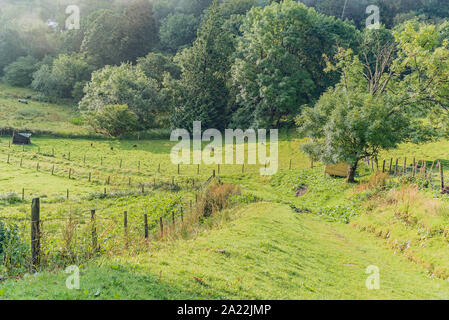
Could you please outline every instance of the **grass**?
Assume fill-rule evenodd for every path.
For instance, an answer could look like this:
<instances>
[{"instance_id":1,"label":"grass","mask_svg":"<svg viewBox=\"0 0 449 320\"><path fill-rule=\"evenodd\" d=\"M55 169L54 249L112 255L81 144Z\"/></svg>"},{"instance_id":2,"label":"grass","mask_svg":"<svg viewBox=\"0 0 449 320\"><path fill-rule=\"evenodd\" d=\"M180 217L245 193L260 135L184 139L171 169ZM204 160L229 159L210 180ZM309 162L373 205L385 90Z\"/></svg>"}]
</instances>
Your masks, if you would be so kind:
<instances>
[{"instance_id":1,"label":"grass","mask_svg":"<svg viewBox=\"0 0 449 320\"><path fill-rule=\"evenodd\" d=\"M70 106L45 103L39 101L36 92L23 88L15 88L0 82L0 115L1 113L0 124L0 128L13 128L19 131L43 132L76 136L89 134L89 130L86 126L77 124L76 119L80 117L75 108ZM27 99L28 105L18 102L19 99Z\"/></svg>"},{"instance_id":2,"label":"grass","mask_svg":"<svg viewBox=\"0 0 449 320\"><path fill-rule=\"evenodd\" d=\"M449 279L449 259L445 253L449 240L449 204L447 200L432 198L425 192L418 190L416 186L410 185L392 189L384 192L371 198L365 205L365 214L358 216L352 221L352 225L360 231L370 233L382 239L396 254L400 254L425 269L429 275L443 279Z\"/></svg>"},{"instance_id":3,"label":"grass","mask_svg":"<svg viewBox=\"0 0 449 320\"><path fill-rule=\"evenodd\" d=\"M236 213L232 221L211 230L206 230L194 240L184 240L159 244L147 253L130 256L125 255L110 259L100 259L82 268L80 290L68 290L65 286L66 275L62 273L45 273L29 276L19 281L7 281L0 286L0 295L5 299L409 299L430 298L449 299L449 291L445 281L430 278L418 267L382 248L381 241L372 236L359 233L348 225L327 223L315 216L297 214L286 205L269 203L259 203L250 205ZM367 275L364 270L372 264L380 268L381 290L368 290L365 286Z\"/></svg>"},{"instance_id":4,"label":"grass","mask_svg":"<svg viewBox=\"0 0 449 320\"><path fill-rule=\"evenodd\" d=\"M6 220L19 225L24 239L29 242L30 200L40 196L44 239L42 244L44 261L47 266L40 273L0 282L0 298L9 299L326 299L448 299L449 293L446 285L449 272L446 251L449 235L448 198L439 194L436 170L433 176L433 188L424 188L422 176L415 180L373 178L368 166L362 165L359 170L360 185L348 185L343 180L323 176L323 165L318 163L311 170L309 159L298 149L304 141L297 138L293 131L283 132L279 144L279 172L272 177L259 176L260 165L238 165L200 165L182 165L178 168L170 162L170 151L175 143L167 140L119 140L83 138L89 134L88 129L78 124L76 111L68 106L40 103L32 91L0 85L0 126L39 132L50 132L52 136L33 136L31 146L9 146L10 136L0 137L0 221ZM174 210L179 224L180 208L187 209L214 170L223 182L237 185L243 194L234 206L206 220L192 234L160 240L157 235L159 218L171 231L171 214ZM447 167L449 163L449 141L441 140L421 145L403 144L396 150L383 153L379 159L394 159L407 157L408 165L414 160L440 161ZM82 265L81 290L68 290L65 286L66 275L61 271L69 264ZM366 268L371 265L379 266L381 274L381 290L366 290ZM96 225L101 254L92 260L90 211L96 209ZM143 215L148 214L152 242L148 246L143 240ZM128 219L128 234L123 233L123 215L126 210ZM30 100L28 105L17 103L19 97ZM22 187L25 191L25 200L21 199ZM54 136L78 136L70 139ZM245 205L256 198L259 202ZM297 190L305 192L297 197Z\"/></svg>"}]
</instances>

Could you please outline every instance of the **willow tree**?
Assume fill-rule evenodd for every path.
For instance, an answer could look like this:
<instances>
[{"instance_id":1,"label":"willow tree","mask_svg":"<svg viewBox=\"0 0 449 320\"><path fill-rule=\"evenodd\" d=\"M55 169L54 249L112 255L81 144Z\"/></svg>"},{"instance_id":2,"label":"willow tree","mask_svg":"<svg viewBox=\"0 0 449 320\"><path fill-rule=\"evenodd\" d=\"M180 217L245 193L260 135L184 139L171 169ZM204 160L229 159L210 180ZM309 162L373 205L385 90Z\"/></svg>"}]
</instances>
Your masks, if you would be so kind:
<instances>
[{"instance_id":1,"label":"willow tree","mask_svg":"<svg viewBox=\"0 0 449 320\"><path fill-rule=\"evenodd\" d=\"M395 148L401 143L409 141L413 138L428 139L430 130L425 130L422 119L428 117L431 113L446 110L449 105L448 87L449 83L449 49L447 40L442 41L439 29L433 25L419 24L409 22L394 33L394 41L375 44L366 42L362 43L361 53L357 56L350 50L341 49L335 57L336 64L328 63L327 71L338 71L341 75L341 81L322 95L314 107L307 107L296 120L300 134L311 139L302 149L310 156L327 163L343 162L349 164L348 182L354 182L357 168L360 161L366 157L377 157L380 151ZM380 31L371 30L365 35L365 39Z\"/></svg>"}]
</instances>

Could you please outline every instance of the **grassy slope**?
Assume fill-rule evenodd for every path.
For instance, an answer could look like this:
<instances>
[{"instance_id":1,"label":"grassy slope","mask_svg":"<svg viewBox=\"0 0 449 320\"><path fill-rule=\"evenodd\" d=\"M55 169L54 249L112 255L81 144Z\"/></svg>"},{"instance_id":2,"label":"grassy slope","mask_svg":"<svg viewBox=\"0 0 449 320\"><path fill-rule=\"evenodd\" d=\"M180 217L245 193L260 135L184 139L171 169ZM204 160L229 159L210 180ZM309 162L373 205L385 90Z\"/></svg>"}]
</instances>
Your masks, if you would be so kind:
<instances>
[{"instance_id":1,"label":"grassy slope","mask_svg":"<svg viewBox=\"0 0 449 320\"><path fill-rule=\"evenodd\" d=\"M360 233L347 225L326 223L317 217L297 214L286 205L269 203L252 204L238 213L238 217L218 230L203 233L195 240L182 240L134 257L120 257L115 261L103 260L89 266L81 273L81 290L66 290L65 285L65 275L45 273L19 281L8 281L0 286L0 295L5 299L171 299L233 299L237 298L258 299L357 299L449 298L449 289L445 281L429 278L415 265L383 248L378 239ZM381 290L367 290L365 286L366 275L365 270L370 264L380 267ZM227 254L218 253L223 248Z\"/></svg>"},{"instance_id":2,"label":"grassy slope","mask_svg":"<svg viewBox=\"0 0 449 320\"><path fill-rule=\"evenodd\" d=\"M69 134L74 135L89 134L86 127L73 124L70 121L78 115L74 107L44 103L28 99L28 104L19 103L17 99L26 99L27 96L36 97L37 93L29 89L21 88L15 88L0 82L0 127L11 127L20 130L27 130L51 132L62 134Z\"/></svg>"},{"instance_id":3,"label":"grassy slope","mask_svg":"<svg viewBox=\"0 0 449 320\"><path fill-rule=\"evenodd\" d=\"M195 298L448 298L447 282L430 278L427 274L447 275L445 251L447 247L447 210L430 210L425 197L410 210L411 218L416 217L418 222L411 225L404 224L404 203L390 205L372 200L362 210L368 212L354 219L352 223L356 228L338 223L329 223L315 216L300 216L283 204L259 204L251 206L240 213L240 218L218 230L213 230L194 241L182 241L137 257L119 257L116 262L106 258L90 265L82 277L82 291L69 291L64 287L65 276L61 274L43 274L24 281L0 283L0 297L8 298ZM169 152L173 143L166 141L111 141L103 140L34 138L33 144L23 153L19 147L8 148L8 139L0 139L0 193L11 191L20 192L22 187L26 187L26 197L47 195L49 201L64 197L66 188L70 189L74 198L93 191L102 191L106 177L112 175L113 187L126 188L127 178L132 177L134 183L151 182L154 176L168 180L177 175L177 168L169 162ZM221 166L223 180L241 185L244 191L249 191L264 199L285 202L315 210L326 207L344 206L354 191L340 180L320 179L322 168L316 169L315 176L301 172L310 166L307 158L297 150L303 141L282 133L280 145L280 167L283 171L275 181L258 175L259 166L247 166L245 175L240 174L240 167ZM27 106L16 101L34 92L0 85L0 127L10 126L70 134L77 133L84 134L86 129L69 123L78 114L68 107L51 105L32 101ZM397 150L385 154L380 158L403 157L430 160L439 159L449 164L449 140L420 145L405 144ZM44 215L59 216L73 210L87 213L94 205L98 209L119 207L122 211L129 205L125 200L122 208L113 200L91 202L44 204ZM381 271L381 291L369 291L365 289L365 268L369 265L378 265ZM196 176L196 166L182 166L180 179L195 177L203 181L216 166L202 166L200 176ZM28 214L29 203L10 206L5 204L0 207L1 213L20 217ZM294 186L303 181L310 186L309 193L303 198L294 198ZM47 154L56 148L56 158L37 154L38 147ZM392 233L389 239L373 235L379 231ZM216 252L218 247L230 253L229 258ZM93 173L93 184L86 183L88 171ZM69 167L75 170L71 180L66 178ZM55 163L57 176L52 177L49 172ZM294 171L285 173L292 158ZM404 252L399 247L407 243L412 247ZM162 174L156 172L158 163L162 163ZM136 170L138 161L142 162L141 173ZM37 173L35 167L38 160L42 168ZM6 164L7 154L11 154L11 164ZM19 162L23 156L24 168L19 168ZM118 168L121 158L124 162L122 171ZM71 161L61 155L72 154ZM115 214L101 209L101 214ZM357 230L370 230L370 233L361 233ZM193 276L203 280L201 285ZM104 163L99 165L101 155Z\"/></svg>"}]
</instances>

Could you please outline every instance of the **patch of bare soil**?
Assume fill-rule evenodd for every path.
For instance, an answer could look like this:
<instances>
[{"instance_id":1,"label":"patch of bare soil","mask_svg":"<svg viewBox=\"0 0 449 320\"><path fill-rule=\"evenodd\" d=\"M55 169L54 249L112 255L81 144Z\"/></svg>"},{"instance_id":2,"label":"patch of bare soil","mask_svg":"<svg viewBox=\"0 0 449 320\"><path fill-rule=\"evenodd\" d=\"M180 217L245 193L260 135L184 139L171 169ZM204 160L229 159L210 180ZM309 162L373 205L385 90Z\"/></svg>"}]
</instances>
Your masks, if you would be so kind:
<instances>
[{"instance_id":1,"label":"patch of bare soil","mask_svg":"<svg viewBox=\"0 0 449 320\"><path fill-rule=\"evenodd\" d=\"M296 192L296 197L301 197L305 195L308 191L308 186L306 185L304 185L300 187Z\"/></svg>"}]
</instances>

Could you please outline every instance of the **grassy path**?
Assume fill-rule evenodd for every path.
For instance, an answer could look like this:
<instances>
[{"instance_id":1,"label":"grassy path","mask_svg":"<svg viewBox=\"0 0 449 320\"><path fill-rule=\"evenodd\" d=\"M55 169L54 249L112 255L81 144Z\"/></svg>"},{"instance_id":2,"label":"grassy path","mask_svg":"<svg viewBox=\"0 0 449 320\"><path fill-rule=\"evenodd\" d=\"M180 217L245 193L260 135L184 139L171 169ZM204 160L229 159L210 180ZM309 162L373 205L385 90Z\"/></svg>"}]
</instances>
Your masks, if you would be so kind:
<instances>
[{"instance_id":1,"label":"grassy path","mask_svg":"<svg viewBox=\"0 0 449 320\"><path fill-rule=\"evenodd\" d=\"M7 299L227 299L404 299L422 298L449 299L449 287L448 282L430 278L417 266L383 247L381 241L369 235L360 233L348 225L325 222L318 217L301 215L282 204L258 203L249 206L236 213L236 219L223 225L220 229L202 233L197 239L167 244L157 250L132 257L120 257L114 261L103 259L81 270L81 290L68 290L65 286L66 275L46 273L28 277L21 281L9 280L0 284L0 298ZM379 266L381 290L368 290L365 285L367 275L364 270L371 265Z\"/></svg>"}]
</instances>

